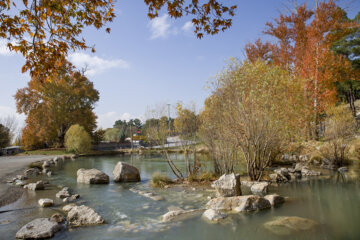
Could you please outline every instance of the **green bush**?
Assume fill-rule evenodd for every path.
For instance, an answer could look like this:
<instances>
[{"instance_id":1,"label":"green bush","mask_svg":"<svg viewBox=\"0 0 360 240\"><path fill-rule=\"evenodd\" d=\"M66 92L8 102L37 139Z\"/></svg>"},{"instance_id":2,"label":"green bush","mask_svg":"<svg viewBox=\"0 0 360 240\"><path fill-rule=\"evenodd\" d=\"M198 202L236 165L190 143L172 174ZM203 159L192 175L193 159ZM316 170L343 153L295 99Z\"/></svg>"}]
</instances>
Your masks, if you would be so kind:
<instances>
[{"instance_id":1,"label":"green bush","mask_svg":"<svg viewBox=\"0 0 360 240\"><path fill-rule=\"evenodd\" d=\"M65 145L68 151L74 152L77 153L85 153L90 151L91 147L91 138L88 132L81 126L77 124L71 126L66 133L65 138Z\"/></svg>"},{"instance_id":2,"label":"green bush","mask_svg":"<svg viewBox=\"0 0 360 240\"><path fill-rule=\"evenodd\" d=\"M152 176L151 185L154 187L161 187L161 188L165 187L165 186L173 183L173 180L171 179L167 176L161 173L157 172L155 172Z\"/></svg>"}]
</instances>

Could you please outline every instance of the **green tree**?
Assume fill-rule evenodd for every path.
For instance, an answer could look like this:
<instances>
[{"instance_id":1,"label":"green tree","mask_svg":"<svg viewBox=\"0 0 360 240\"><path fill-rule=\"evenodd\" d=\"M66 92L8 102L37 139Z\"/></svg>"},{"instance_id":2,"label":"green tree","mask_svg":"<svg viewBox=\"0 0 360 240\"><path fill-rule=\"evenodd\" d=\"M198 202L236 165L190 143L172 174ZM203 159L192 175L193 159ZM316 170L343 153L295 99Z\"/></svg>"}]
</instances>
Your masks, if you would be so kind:
<instances>
[{"instance_id":1,"label":"green tree","mask_svg":"<svg viewBox=\"0 0 360 240\"><path fill-rule=\"evenodd\" d=\"M0 125L0 148L3 148L9 146L10 142L10 132L8 128L1 124Z\"/></svg>"},{"instance_id":2,"label":"green tree","mask_svg":"<svg viewBox=\"0 0 360 240\"><path fill-rule=\"evenodd\" d=\"M104 138L106 141L113 142L120 142L122 134L120 129L116 128L109 128L105 130Z\"/></svg>"},{"instance_id":3,"label":"green tree","mask_svg":"<svg viewBox=\"0 0 360 240\"><path fill-rule=\"evenodd\" d=\"M333 44L332 48L335 53L345 56L351 63L352 67L352 74L350 74L351 78L347 79L346 81L338 82L336 83L338 95L339 95L341 101L345 101L350 104L350 108L354 116L356 116L355 100L360 98L360 50L360 27L351 28L350 33L339 40ZM360 24L360 11L353 19L349 19L345 13L344 15L344 19L349 22L355 22Z\"/></svg>"},{"instance_id":4,"label":"green tree","mask_svg":"<svg viewBox=\"0 0 360 240\"><path fill-rule=\"evenodd\" d=\"M77 153L85 153L90 151L91 149L91 139L90 135L85 129L85 128L77 124L71 126L66 133L65 138L65 145L68 151L74 152Z\"/></svg>"},{"instance_id":5,"label":"green tree","mask_svg":"<svg viewBox=\"0 0 360 240\"><path fill-rule=\"evenodd\" d=\"M102 141L105 140L105 130L101 128L93 132L92 136L92 140L94 144L98 144Z\"/></svg>"}]
</instances>

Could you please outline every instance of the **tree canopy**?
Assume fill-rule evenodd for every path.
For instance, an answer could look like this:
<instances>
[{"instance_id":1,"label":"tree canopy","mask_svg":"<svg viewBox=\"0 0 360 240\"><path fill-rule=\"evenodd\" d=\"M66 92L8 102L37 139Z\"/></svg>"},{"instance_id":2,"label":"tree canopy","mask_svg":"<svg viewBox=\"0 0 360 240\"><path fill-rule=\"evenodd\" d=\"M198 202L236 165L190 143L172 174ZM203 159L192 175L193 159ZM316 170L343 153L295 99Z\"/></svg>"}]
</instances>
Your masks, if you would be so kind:
<instances>
[{"instance_id":1,"label":"tree canopy","mask_svg":"<svg viewBox=\"0 0 360 240\"><path fill-rule=\"evenodd\" d=\"M69 52L77 50L90 48L95 51L94 46L91 47L82 36L83 30L87 27L92 26L98 29L102 28L109 22L113 21L115 17L114 9L115 5L113 0L97 0L93 1L83 0L74 1L70 0L26 0L18 1L10 0L0 1L0 38L7 40L9 49L20 53L25 57L26 61L22 68L22 72L30 71L31 76L38 75L37 79L42 81L50 80L47 76L51 75L53 71L64 63ZM198 38L202 38L204 34L216 34L220 31L224 31L231 26L236 6L228 6L221 1L213 0L208 0L201 4L198 0L187 1L179 0L143 0L148 7L148 17L151 19L157 17L159 13L162 9L166 9L169 16L176 19L186 15L192 16L192 22L195 27L195 32ZM105 30L110 33L110 27Z\"/></svg>"},{"instance_id":2,"label":"tree canopy","mask_svg":"<svg viewBox=\"0 0 360 240\"><path fill-rule=\"evenodd\" d=\"M27 87L18 90L15 96L18 113L23 113L27 116L26 121L26 125L23 131L23 140L26 148L31 148L40 144L46 143L48 145L58 145L62 146L64 142L64 136L69 127L74 124L79 124L84 127L87 132L91 133L96 126L96 117L93 111L94 105L99 99L99 92L94 89L93 83L80 73L74 70L70 63L61 69L57 73L50 76L51 80L46 84L41 84L35 77L30 81Z\"/></svg>"}]
</instances>

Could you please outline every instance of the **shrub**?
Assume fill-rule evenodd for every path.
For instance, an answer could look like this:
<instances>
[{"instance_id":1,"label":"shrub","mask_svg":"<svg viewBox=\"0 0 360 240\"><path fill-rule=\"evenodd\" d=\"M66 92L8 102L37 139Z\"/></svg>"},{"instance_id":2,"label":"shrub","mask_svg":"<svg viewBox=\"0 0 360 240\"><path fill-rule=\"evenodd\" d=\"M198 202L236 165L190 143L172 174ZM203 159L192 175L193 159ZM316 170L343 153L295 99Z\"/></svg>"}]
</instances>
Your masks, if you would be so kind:
<instances>
[{"instance_id":1,"label":"shrub","mask_svg":"<svg viewBox=\"0 0 360 240\"><path fill-rule=\"evenodd\" d=\"M321 150L321 154L332 162L333 165L337 166L341 166L346 158L348 153L348 147L349 139L354 135L355 131L355 120L350 109L345 105L341 105L336 107L331 108L327 111L327 115L325 133L325 139L328 141L325 145Z\"/></svg>"},{"instance_id":2,"label":"shrub","mask_svg":"<svg viewBox=\"0 0 360 240\"><path fill-rule=\"evenodd\" d=\"M173 183L173 180L171 179L167 176L161 173L157 172L155 172L152 176L151 185L154 187L158 187L162 188L165 187L165 186Z\"/></svg>"},{"instance_id":3,"label":"shrub","mask_svg":"<svg viewBox=\"0 0 360 240\"><path fill-rule=\"evenodd\" d=\"M204 172L199 176L199 180L203 182L208 182L213 181L217 179L217 177L214 173L210 172Z\"/></svg>"},{"instance_id":4,"label":"shrub","mask_svg":"<svg viewBox=\"0 0 360 240\"><path fill-rule=\"evenodd\" d=\"M91 148L91 138L88 132L81 126L77 124L71 126L66 133L65 138L65 145L68 151L71 151L77 153L83 153L88 152Z\"/></svg>"}]
</instances>

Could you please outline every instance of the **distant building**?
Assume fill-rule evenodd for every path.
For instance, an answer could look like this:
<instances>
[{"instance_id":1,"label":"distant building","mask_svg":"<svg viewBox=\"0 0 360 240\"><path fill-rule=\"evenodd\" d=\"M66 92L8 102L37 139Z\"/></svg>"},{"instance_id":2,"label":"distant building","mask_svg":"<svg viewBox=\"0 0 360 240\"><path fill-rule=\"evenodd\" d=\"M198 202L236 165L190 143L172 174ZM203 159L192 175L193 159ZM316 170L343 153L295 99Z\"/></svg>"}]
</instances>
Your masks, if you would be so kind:
<instances>
[{"instance_id":1,"label":"distant building","mask_svg":"<svg viewBox=\"0 0 360 240\"><path fill-rule=\"evenodd\" d=\"M8 147L1 149L0 150L0 156L4 156L13 155L23 152L24 151L20 148L22 147L16 146L10 146L12 147Z\"/></svg>"}]
</instances>

